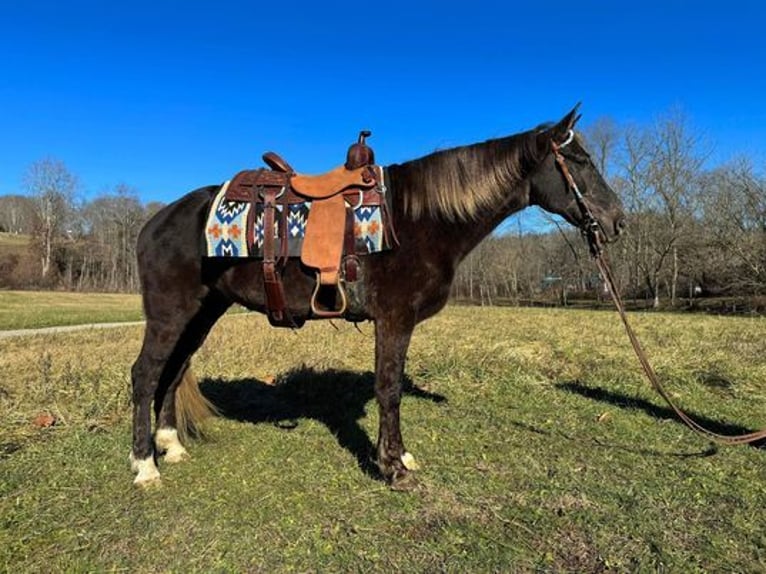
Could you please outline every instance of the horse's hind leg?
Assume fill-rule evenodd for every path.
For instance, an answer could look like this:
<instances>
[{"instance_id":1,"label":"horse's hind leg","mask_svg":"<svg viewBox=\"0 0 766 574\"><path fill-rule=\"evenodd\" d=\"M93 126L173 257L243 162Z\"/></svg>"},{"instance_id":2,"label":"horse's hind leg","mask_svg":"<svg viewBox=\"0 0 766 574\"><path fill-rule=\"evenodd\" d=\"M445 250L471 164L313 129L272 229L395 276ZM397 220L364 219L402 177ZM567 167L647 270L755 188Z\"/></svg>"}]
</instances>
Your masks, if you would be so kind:
<instances>
[{"instance_id":1,"label":"horse's hind leg","mask_svg":"<svg viewBox=\"0 0 766 574\"><path fill-rule=\"evenodd\" d=\"M171 326L158 321L147 320L142 350L132 368L133 402L133 441L131 453L131 468L137 474L133 484L140 485L147 485L159 480L160 475L155 462L151 431L151 404L164 373L178 335Z\"/></svg>"},{"instance_id":2,"label":"horse's hind leg","mask_svg":"<svg viewBox=\"0 0 766 574\"><path fill-rule=\"evenodd\" d=\"M197 385L191 373L188 361L182 368L175 380L170 386L165 394L164 399L158 397L159 388L155 395L156 430L154 436L155 451L160 455L164 453L164 462L175 463L185 460L189 457L188 452L181 442L179 435L179 427L176 420L175 405L176 394L182 385ZM157 414L158 400L161 404L161 408Z\"/></svg>"},{"instance_id":3,"label":"horse's hind leg","mask_svg":"<svg viewBox=\"0 0 766 574\"><path fill-rule=\"evenodd\" d=\"M147 309L147 322L142 350L132 369L133 391L133 444L131 456L132 468L137 474L134 484L143 485L159 480L159 475L154 456L151 431L151 405L154 400L157 428L165 431L159 434L160 447L176 446L177 436L174 408L175 391L187 368L189 358L199 347L212 326L229 305L221 301L213 301L209 293L201 305L196 298L196 303L183 310L176 309L176 315L172 317L165 316L157 317ZM185 451L179 441L170 458L181 459ZM169 303L165 308L173 309Z\"/></svg>"},{"instance_id":4,"label":"horse's hind leg","mask_svg":"<svg viewBox=\"0 0 766 574\"><path fill-rule=\"evenodd\" d=\"M160 476L156 463L151 430L151 406L154 399L156 413L164 402L167 391L177 385L182 375L190 353L185 353L182 345L178 345L183 336L183 324L152 320L148 320L142 350L132 369L133 393L133 445L131 455L132 470L137 473L134 484L141 486L158 481Z\"/></svg>"},{"instance_id":5,"label":"horse's hind leg","mask_svg":"<svg viewBox=\"0 0 766 574\"><path fill-rule=\"evenodd\" d=\"M211 328L229 306L229 302L219 297L214 293L210 293L204 302L203 306L187 326L174 354L176 359L184 361L170 385L158 385L154 398L154 405L156 417L155 447L158 453L164 453L164 462L175 463L188 458L188 453L180 441L190 432L197 431L199 423L205 418L215 412L215 408L202 396L189 364L189 359L203 343Z\"/></svg>"}]
</instances>

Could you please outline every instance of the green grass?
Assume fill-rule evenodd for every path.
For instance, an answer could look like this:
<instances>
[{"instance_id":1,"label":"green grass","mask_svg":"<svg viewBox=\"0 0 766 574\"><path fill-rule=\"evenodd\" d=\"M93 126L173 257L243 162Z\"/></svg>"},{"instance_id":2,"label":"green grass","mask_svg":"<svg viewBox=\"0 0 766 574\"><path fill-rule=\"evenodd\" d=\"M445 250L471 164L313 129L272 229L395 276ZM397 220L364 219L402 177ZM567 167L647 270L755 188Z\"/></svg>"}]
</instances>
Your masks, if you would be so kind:
<instances>
[{"instance_id":1,"label":"green grass","mask_svg":"<svg viewBox=\"0 0 766 574\"><path fill-rule=\"evenodd\" d=\"M0 291L0 330L24 329L79 324L136 321L143 319L140 296L134 294L81 293L50 291Z\"/></svg>"},{"instance_id":2,"label":"green grass","mask_svg":"<svg viewBox=\"0 0 766 574\"><path fill-rule=\"evenodd\" d=\"M407 372L411 381L402 406L403 436L421 465L419 491L403 494L389 491L370 471L369 455L376 438L377 416L372 387L373 336L369 325L359 334L349 325L310 324L298 333L270 329L261 316L226 317L217 325L194 362L203 389L226 413L210 423L208 439L191 443L192 461L176 466L161 463L163 486L143 491L133 489L127 459L130 437L129 367L139 349L142 327L0 340L0 569L16 572L63 571L198 572L491 572L682 572L758 572L766 561L766 452L752 447L715 448L675 421L643 381L617 318L610 313L540 309L450 308L415 331ZM766 319L649 314L633 319L659 374L684 407L716 424L754 428L766 422ZM56 416L56 426L39 430L30 422L41 411Z\"/></svg>"}]
</instances>

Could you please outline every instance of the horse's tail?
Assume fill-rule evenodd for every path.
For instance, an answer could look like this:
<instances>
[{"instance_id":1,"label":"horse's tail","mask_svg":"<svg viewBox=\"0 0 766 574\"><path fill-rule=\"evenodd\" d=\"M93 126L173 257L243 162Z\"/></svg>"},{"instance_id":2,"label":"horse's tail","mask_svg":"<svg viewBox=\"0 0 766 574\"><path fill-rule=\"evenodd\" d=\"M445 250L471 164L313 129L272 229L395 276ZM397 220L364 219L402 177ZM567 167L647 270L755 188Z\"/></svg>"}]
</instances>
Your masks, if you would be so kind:
<instances>
[{"instance_id":1,"label":"horse's tail","mask_svg":"<svg viewBox=\"0 0 766 574\"><path fill-rule=\"evenodd\" d=\"M192 436L202 436L202 424L204 420L212 416L216 416L220 413L213 404L201 393L197 380L192 371L191 367L187 365L176 391L175 402L176 419L178 435L182 440Z\"/></svg>"}]
</instances>

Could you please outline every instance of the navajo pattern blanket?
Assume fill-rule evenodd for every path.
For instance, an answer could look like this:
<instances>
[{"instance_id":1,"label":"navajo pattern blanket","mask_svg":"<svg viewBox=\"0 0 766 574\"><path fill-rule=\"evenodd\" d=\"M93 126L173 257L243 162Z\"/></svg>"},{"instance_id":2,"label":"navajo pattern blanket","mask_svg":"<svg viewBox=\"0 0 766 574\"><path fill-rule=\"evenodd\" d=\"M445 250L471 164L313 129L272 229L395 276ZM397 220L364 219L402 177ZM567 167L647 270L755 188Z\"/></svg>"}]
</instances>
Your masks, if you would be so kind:
<instances>
[{"instance_id":1,"label":"navajo pattern blanket","mask_svg":"<svg viewBox=\"0 0 766 574\"><path fill-rule=\"evenodd\" d=\"M206 251L207 257L241 257L262 258L264 237L263 204L246 201L234 201L225 199L228 180L216 195L211 205L205 228ZM379 252L390 248L388 236L384 231L384 212L379 205L366 205L352 206L347 204L347 210L353 210L354 254L359 255ZM283 253L280 237L287 237L287 253L291 258L300 256L302 244L311 207L311 202L278 204L273 230L277 253ZM289 211L284 218L284 208ZM288 226L285 234L283 226Z\"/></svg>"}]
</instances>

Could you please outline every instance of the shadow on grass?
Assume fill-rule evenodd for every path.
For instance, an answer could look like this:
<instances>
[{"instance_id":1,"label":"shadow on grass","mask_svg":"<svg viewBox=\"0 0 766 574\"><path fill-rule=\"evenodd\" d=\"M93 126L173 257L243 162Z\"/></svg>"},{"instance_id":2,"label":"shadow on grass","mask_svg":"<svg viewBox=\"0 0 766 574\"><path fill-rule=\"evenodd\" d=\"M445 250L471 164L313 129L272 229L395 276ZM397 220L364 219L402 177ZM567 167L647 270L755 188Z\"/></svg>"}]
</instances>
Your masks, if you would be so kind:
<instances>
[{"instance_id":1,"label":"shadow on grass","mask_svg":"<svg viewBox=\"0 0 766 574\"><path fill-rule=\"evenodd\" d=\"M658 406L644 399L586 385L579 381L575 380L555 384L559 389L593 400L609 404L624 409L641 410L650 416L660 420L671 420L684 425L671 408ZM738 425L722 422L687 411L687 414L704 427L715 433L723 435L739 435L752 433L756 430ZM766 440L761 440L750 444L752 447L762 449L766 447Z\"/></svg>"},{"instance_id":2,"label":"shadow on grass","mask_svg":"<svg viewBox=\"0 0 766 574\"><path fill-rule=\"evenodd\" d=\"M365 415L365 405L374 398L374 372L362 373L329 369L320 371L305 367L285 372L273 381L264 381L252 378L235 380L215 379L205 379L200 382L201 391L216 405L224 418L255 424L268 423L290 431L298 426L300 419L313 419L323 424L337 438L339 445L355 456L361 470L372 477L381 478L375 460L375 447L359 422ZM403 394L440 403L448 400L442 395L429 392L414 385L409 377L405 376L403 383Z\"/></svg>"}]
</instances>

